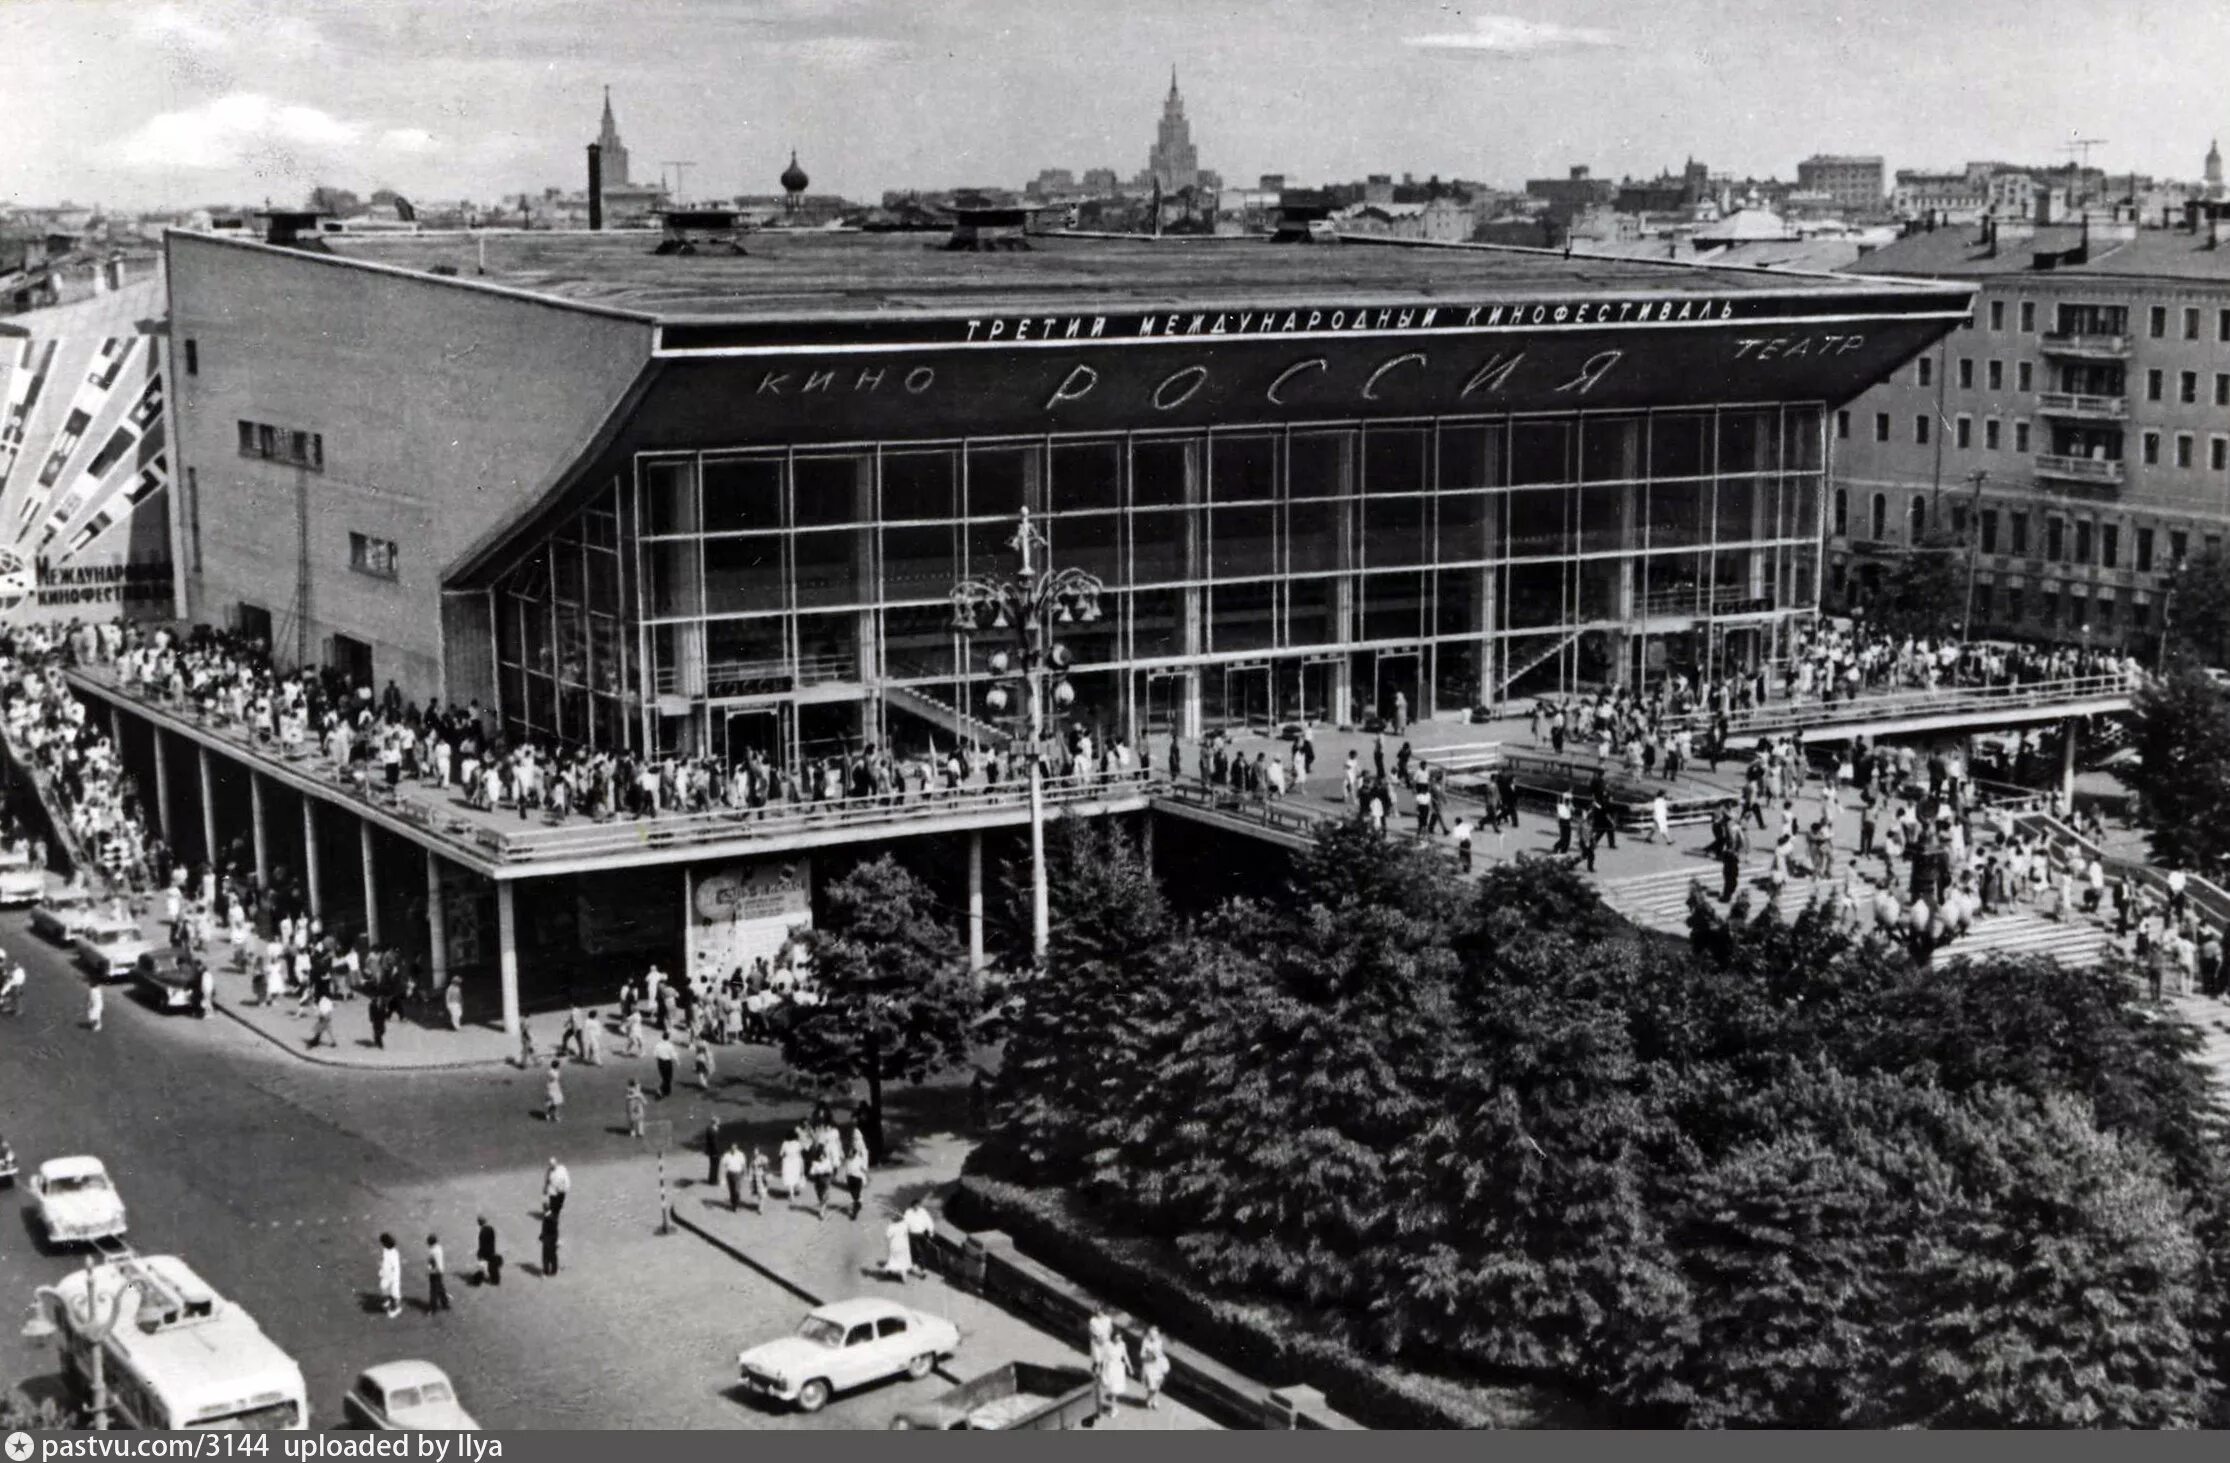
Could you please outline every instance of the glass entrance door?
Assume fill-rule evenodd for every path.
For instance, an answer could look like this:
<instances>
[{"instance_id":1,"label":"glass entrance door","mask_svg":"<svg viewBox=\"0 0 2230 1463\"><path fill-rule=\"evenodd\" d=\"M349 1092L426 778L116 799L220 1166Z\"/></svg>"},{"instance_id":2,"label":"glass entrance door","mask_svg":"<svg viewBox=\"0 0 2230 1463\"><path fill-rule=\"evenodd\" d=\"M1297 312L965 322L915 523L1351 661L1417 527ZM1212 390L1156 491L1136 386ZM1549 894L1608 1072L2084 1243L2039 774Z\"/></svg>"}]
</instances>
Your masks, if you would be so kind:
<instances>
[{"instance_id":1,"label":"glass entrance door","mask_svg":"<svg viewBox=\"0 0 2230 1463\"><path fill-rule=\"evenodd\" d=\"M1411 649L1379 650L1374 657L1374 711L1392 727L1398 722L1404 726L1429 712L1423 693L1423 657L1419 651Z\"/></svg>"},{"instance_id":2,"label":"glass entrance door","mask_svg":"<svg viewBox=\"0 0 2230 1463\"><path fill-rule=\"evenodd\" d=\"M1274 664L1274 687L1276 695L1276 718L1281 723L1314 722L1325 725L1338 720L1333 703L1336 664L1325 660L1286 660Z\"/></svg>"},{"instance_id":3,"label":"glass entrance door","mask_svg":"<svg viewBox=\"0 0 2230 1463\"><path fill-rule=\"evenodd\" d=\"M1226 666L1223 671L1224 689L1224 721L1227 726L1262 731L1270 730L1273 712L1271 667L1267 662Z\"/></svg>"},{"instance_id":4,"label":"glass entrance door","mask_svg":"<svg viewBox=\"0 0 2230 1463\"><path fill-rule=\"evenodd\" d=\"M732 763L741 764L750 753L756 752L769 766L780 766L788 760L788 739L785 726L787 708L780 707L727 708L721 711L725 756Z\"/></svg>"},{"instance_id":5,"label":"glass entrance door","mask_svg":"<svg viewBox=\"0 0 2230 1463\"><path fill-rule=\"evenodd\" d=\"M1179 734L1182 724L1186 672L1141 672L1143 688L1137 703L1142 708L1143 730L1148 736L1163 737Z\"/></svg>"}]
</instances>

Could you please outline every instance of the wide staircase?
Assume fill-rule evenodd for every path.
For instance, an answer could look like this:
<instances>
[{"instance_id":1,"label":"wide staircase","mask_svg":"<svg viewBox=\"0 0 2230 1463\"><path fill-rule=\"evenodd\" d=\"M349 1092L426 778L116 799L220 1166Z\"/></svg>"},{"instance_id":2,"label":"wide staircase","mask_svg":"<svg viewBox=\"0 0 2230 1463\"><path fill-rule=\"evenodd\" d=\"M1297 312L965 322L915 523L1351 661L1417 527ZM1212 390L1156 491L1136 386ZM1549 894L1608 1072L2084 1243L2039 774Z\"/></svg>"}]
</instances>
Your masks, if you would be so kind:
<instances>
[{"instance_id":1,"label":"wide staircase","mask_svg":"<svg viewBox=\"0 0 2230 1463\"><path fill-rule=\"evenodd\" d=\"M1967 934L1940 952L1944 958L1992 954L2047 957L2067 967L2100 962L2113 943L2105 930L2089 920L2053 921L2025 908L1976 917ZM1600 882L1598 891L1612 910L1643 927L1670 933L1686 933L1689 887L1700 882L1715 904L1721 878L1716 866L1699 863L1695 866ZM1834 899L1841 875L1824 879L1790 879L1770 904L1784 921L1801 912L1815 897ZM1742 884L1753 912L1768 901L1764 880L1770 865L1761 863L1743 869Z\"/></svg>"}]
</instances>

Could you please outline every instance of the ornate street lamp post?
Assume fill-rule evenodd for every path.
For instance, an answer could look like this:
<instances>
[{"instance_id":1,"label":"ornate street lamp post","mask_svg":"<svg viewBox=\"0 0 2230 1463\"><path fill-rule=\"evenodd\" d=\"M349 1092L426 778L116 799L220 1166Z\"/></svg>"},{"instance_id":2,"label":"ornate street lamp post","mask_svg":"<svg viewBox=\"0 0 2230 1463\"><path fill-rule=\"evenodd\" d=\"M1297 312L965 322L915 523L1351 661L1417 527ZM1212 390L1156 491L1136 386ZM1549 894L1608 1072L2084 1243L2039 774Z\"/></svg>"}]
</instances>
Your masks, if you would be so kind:
<instances>
[{"instance_id":1,"label":"ornate street lamp post","mask_svg":"<svg viewBox=\"0 0 2230 1463\"><path fill-rule=\"evenodd\" d=\"M993 714L1007 715L1019 694L1027 727L1033 914L1033 956L1042 967L1049 945L1049 902L1044 853L1044 746L1047 696L1056 710L1067 710L1076 698L1065 673L1070 663L1069 651L1052 638L1052 626L1098 621L1103 582L1081 570L1040 568L1033 552L1050 550L1050 544L1024 507L1016 534L1008 541L1020 560L1011 578L971 577L953 585L954 627L965 636L983 630L1011 633L1013 649L993 649L985 665L996 679L985 700Z\"/></svg>"},{"instance_id":2,"label":"ornate street lamp post","mask_svg":"<svg viewBox=\"0 0 2230 1463\"><path fill-rule=\"evenodd\" d=\"M86 1288L82 1301L50 1286L36 1288L33 1315L21 1332L26 1339L39 1340L58 1335L59 1328L47 1309L50 1305L67 1314L73 1332L85 1341L89 1353L90 1427L105 1431L110 1425L110 1407L105 1372L105 1343L121 1318L126 1302L140 1291L141 1281L127 1278L112 1295L105 1318L98 1315L98 1300L92 1280L94 1260L86 1258ZM72 1343L66 1336L61 1342L65 1349Z\"/></svg>"}]
</instances>

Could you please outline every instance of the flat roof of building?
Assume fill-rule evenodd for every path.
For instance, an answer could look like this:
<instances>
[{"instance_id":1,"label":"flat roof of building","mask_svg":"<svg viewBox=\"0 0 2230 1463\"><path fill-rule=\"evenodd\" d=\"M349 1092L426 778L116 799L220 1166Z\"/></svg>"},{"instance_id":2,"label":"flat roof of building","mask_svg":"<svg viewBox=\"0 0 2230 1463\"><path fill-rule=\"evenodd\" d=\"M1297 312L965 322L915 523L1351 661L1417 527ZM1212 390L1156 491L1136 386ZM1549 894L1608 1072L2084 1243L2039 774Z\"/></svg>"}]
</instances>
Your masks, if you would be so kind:
<instances>
[{"instance_id":1,"label":"flat roof of building","mask_svg":"<svg viewBox=\"0 0 2230 1463\"><path fill-rule=\"evenodd\" d=\"M2141 228L2131 237L2116 238L2106 229L2092 229L2086 259L2079 263L2064 262L2066 254L2083 246L2086 234L2080 225L2052 225L2028 230L2009 225L2001 226L1994 246L1980 224L1970 223L1917 232L1876 249L1849 266L1854 273L1894 274L1912 278L1976 279L2016 275L2037 278L2061 275L2230 283L2230 245L2214 246L2204 223L2196 234L2182 228ZM2050 270L2036 268L2038 254L2058 256Z\"/></svg>"},{"instance_id":2,"label":"flat roof of building","mask_svg":"<svg viewBox=\"0 0 2230 1463\"><path fill-rule=\"evenodd\" d=\"M870 233L768 230L743 235L748 257L656 256L657 231L471 232L325 236L323 244L338 258L496 285L541 296L666 319L747 319L829 315L937 315L988 307L1007 312L1139 309L1214 301L1304 305L1335 293L1350 304L1449 299L1503 301L1561 296L1778 293L1848 297L1885 289L1887 282L1702 266L1692 261L1612 259L1511 248L1360 244L1275 244L1255 238L1165 239L1035 234L1027 251L982 254L946 251L944 233Z\"/></svg>"}]
</instances>

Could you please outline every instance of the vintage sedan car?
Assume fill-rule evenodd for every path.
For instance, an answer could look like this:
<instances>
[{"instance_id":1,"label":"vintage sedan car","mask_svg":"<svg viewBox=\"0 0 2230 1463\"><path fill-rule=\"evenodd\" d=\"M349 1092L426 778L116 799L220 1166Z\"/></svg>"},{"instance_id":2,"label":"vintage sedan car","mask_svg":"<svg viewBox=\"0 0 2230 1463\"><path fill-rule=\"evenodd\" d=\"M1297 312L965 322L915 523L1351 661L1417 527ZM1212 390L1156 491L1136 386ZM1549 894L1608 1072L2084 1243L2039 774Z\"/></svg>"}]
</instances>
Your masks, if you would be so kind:
<instances>
[{"instance_id":1,"label":"vintage sedan car","mask_svg":"<svg viewBox=\"0 0 2230 1463\"><path fill-rule=\"evenodd\" d=\"M65 888L45 895L32 910L29 923L34 933L57 944L69 944L86 921L94 915L97 907L94 896L85 889Z\"/></svg>"},{"instance_id":2,"label":"vintage sedan car","mask_svg":"<svg viewBox=\"0 0 2230 1463\"><path fill-rule=\"evenodd\" d=\"M135 983L166 1012L192 1008L197 998L199 970L181 949L167 945L146 949L136 960L132 974Z\"/></svg>"},{"instance_id":3,"label":"vintage sedan car","mask_svg":"<svg viewBox=\"0 0 2230 1463\"><path fill-rule=\"evenodd\" d=\"M400 1360L372 1366L360 1373L344 1400L344 1414L362 1426L380 1430L429 1430L452 1431L480 1430L480 1425L459 1404L452 1383L441 1368L423 1360Z\"/></svg>"},{"instance_id":4,"label":"vintage sedan car","mask_svg":"<svg viewBox=\"0 0 2230 1463\"><path fill-rule=\"evenodd\" d=\"M76 963L96 980L130 979L140 957L150 949L136 921L105 914L88 917L71 942Z\"/></svg>"},{"instance_id":5,"label":"vintage sedan car","mask_svg":"<svg viewBox=\"0 0 2230 1463\"><path fill-rule=\"evenodd\" d=\"M0 907L18 907L35 903L45 898L47 881L45 871L32 862L29 852L23 849L0 849Z\"/></svg>"},{"instance_id":6,"label":"vintage sedan car","mask_svg":"<svg viewBox=\"0 0 2230 1463\"><path fill-rule=\"evenodd\" d=\"M917 1379L927 1376L939 1360L957 1351L960 1337L952 1322L884 1299L869 1297L831 1303L808 1312L796 1332L741 1352L737 1364L744 1389L755 1395L790 1403L806 1413L819 1410L833 1395L902 1374Z\"/></svg>"},{"instance_id":7,"label":"vintage sedan car","mask_svg":"<svg viewBox=\"0 0 2230 1463\"><path fill-rule=\"evenodd\" d=\"M126 1234L127 1212L100 1159L83 1155L51 1159L40 1165L31 1181L31 1190L41 1228L50 1244L83 1243Z\"/></svg>"}]
</instances>

